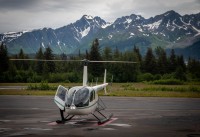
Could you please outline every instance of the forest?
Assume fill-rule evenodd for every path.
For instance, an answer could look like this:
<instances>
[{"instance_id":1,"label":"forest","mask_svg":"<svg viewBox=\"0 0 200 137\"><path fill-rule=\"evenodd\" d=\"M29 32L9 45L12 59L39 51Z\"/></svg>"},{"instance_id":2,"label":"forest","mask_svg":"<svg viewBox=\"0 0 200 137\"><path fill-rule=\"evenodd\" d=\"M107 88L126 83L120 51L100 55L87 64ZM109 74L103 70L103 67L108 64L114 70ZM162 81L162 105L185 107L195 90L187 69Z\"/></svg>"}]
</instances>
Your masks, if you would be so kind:
<instances>
[{"instance_id":1,"label":"forest","mask_svg":"<svg viewBox=\"0 0 200 137\"><path fill-rule=\"evenodd\" d=\"M186 61L182 55L176 55L175 51L172 48L169 55L167 55L165 50L159 46L153 50L152 48L149 48L144 56L142 56L138 47L133 44L133 49L125 52L120 52L117 47L113 50L108 46L103 49L98 45L100 45L98 39L96 39L92 42L90 50L86 50L85 53L81 53L80 50L78 55L70 55L63 54L59 55L55 55L49 46L45 49L40 47L36 54L34 58L36 59L53 60L64 60L59 62L50 61L52 62L42 61L29 61L25 60L21 61L14 61L9 59L30 59L30 57L24 53L22 48L17 55L8 55L7 47L3 42L0 46L0 82L3 83L21 82L22 83L36 83L44 81L52 83L60 82L64 82L68 83L73 82L82 82L83 68L83 62L69 62L66 60L81 60L86 59L100 61L98 60L111 61L130 61L137 62L134 64L106 63L89 63L88 66L89 78L89 82L103 81L103 77L104 69L107 68L107 82L140 82L144 81L153 82L161 82L163 85L165 82L178 84L179 82L190 81L200 81L200 61L190 58Z\"/></svg>"}]
</instances>

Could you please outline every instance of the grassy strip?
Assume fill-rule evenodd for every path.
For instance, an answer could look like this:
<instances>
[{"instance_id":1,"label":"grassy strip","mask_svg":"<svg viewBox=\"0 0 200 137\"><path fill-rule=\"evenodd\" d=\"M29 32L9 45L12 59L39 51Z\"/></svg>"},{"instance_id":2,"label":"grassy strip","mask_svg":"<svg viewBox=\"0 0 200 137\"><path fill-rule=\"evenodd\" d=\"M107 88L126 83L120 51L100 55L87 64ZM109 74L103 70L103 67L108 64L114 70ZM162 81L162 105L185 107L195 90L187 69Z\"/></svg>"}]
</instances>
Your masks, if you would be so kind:
<instances>
[{"instance_id":1,"label":"grassy strip","mask_svg":"<svg viewBox=\"0 0 200 137\"><path fill-rule=\"evenodd\" d=\"M154 91L148 92L150 91L118 91L114 92L108 92L110 93L106 96L117 96L121 97L119 96L130 97L177 97L192 98L200 98L200 94L195 92L183 92L185 93L179 92L168 92ZM100 96L104 96L104 92L100 92L99 94Z\"/></svg>"},{"instance_id":2,"label":"grassy strip","mask_svg":"<svg viewBox=\"0 0 200 137\"><path fill-rule=\"evenodd\" d=\"M107 96L116 96L121 97L119 96L130 97L177 97L194 98L200 98L200 94L196 92L171 92L153 91L115 91L113 92L109 92ZM38 96L43 95L48 95L53 96L55 95L55 91L53 90L44 91L38 90L8 90L0 90L0 95L34 95ZM105 96L103 91L99 92L100 97L101 96Z\"/></svg>"},{"instance_id":3,"label":"grassy strip","mask_svg":"<svg viewBox=\"0 0 200 137\"><path fill-rule=\"evenodd\" d=\"M55 91L53 90L44 91L38 90L15 90L11 89L13 90L0 90L0 95L39 95L37 96L44 95L53 95L51 96L55 95Z\"/></svg>"},{"instance_id":4,"label":"grassy strip","mask_svg":"<svg viewBox=\"0 0 200 137\"><path fill-rule=\"evenodd\" d=\"M108 94L109 92L108 96L117 96L136 97L185 97L200 98L200 88L198 84L196 85L189 84L185 85L154 85L146 83L115 83L111 86L107 87ZM57 83L51 84L43 84L43 86L40 82L39 84L31 84L32 88L31 90L13 90L15 89L9 90L0 90L0 95L50 95L54 96L58 85L63 85L67 87L78 86L76 85L81 85L81 83L67 83L61 84ZM103 96L104 95L104 91L99 91L99 95ZM41 87L45 87L43 91ZM28 86L28 84L25 85Z\"/></svg>"}]
</instances>

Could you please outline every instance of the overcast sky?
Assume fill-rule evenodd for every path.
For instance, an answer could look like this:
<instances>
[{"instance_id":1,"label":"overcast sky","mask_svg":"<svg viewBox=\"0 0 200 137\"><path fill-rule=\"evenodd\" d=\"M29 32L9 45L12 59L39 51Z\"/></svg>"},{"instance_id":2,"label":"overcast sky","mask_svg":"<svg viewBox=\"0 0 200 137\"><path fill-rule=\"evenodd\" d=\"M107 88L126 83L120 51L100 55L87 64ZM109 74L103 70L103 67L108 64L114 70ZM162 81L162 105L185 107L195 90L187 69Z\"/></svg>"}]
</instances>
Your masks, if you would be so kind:
<instances>
[{"instance_id":1,"label":"overcast sky","mask_svg":"<svg viewBox=\"0 0 200 137\"><path fill-rule=\"evenodd\" d=\"M200 0L0 0L0 33L14 31L30 30L34 29L38 29L46 27L56 28L64 26L74 22L79 19L85 14L94 16L98 16L108 22L113 22L117 18L133 14L141 15L146 18L152 17L158 14L161 14L169 10L174 10L182 15L189 14L195 14L200 12Z\"/></svg>"}]
</instances>

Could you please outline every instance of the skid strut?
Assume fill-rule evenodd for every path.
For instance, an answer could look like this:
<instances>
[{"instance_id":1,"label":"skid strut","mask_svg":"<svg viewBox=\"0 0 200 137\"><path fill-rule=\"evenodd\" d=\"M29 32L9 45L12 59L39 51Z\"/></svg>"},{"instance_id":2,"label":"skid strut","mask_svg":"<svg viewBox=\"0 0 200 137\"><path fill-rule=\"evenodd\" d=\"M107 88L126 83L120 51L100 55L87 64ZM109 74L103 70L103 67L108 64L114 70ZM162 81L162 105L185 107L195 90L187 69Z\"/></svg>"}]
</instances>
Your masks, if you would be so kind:
<instances>
[{"instance_id":1,"label":"skid strut","mask_svg":"<svg viewBox=\"0 0 200 137\"><path fill-rule=\"evenodd\" d=\"M66 110L62 110L60 109L61 120L58 120L55 122L60 123L65 123L65 122L70 120L76 115L67 115L64 119L64 111Z\"/></svg>"}]
</instances>

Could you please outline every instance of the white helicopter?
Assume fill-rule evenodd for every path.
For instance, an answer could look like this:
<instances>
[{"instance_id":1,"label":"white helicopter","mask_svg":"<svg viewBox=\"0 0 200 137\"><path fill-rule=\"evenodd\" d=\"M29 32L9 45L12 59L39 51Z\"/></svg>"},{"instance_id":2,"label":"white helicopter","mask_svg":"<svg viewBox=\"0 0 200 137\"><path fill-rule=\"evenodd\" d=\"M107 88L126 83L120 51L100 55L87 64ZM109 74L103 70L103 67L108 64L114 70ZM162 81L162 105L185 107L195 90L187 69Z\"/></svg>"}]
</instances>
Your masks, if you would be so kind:
<instances>
[{"instance_id":1,"label":"white helicopter","mask_svg":"<svg viewBox=\"0 0 200 137\"><path fill-rule=\"evenodd\" d=\"M61 120L57 120L57 123L63 123L66 121L70 120L76 115L86 115L91 114L98 120L98 124L102 124L110 120L110 118L114 115L112 114L108 116L110 117L107 117L99 111L106 109L104 108L106 107L102 107L99 102L98 91L105 90L105 94L107 94L106 90L106 86L108 86L108 83L106 83L106 68L105 71L104 76L104 80L103 84L98 85L94 86L89 86L87 85L88 81L88 76L87 67L88 63L106 62L121 63L134 63L136 62L124 61L90 61L86 59L85 59L81 61L85 62L84 63L83 74L83 85L81 86L77 86L73 87L68 90L68 89L60 85L59 86L55 95L54 100L54 101L59 108L60 110ZM94 114L96 113L95 112L99 113L103 119ZM68 114L64 119L64 111Z\"/></svg>"},{"instance_id":2,"label":"white helicopter","mask_svg":"<svg viewBox=\"0 0 200 137\"><path fill-rule=\"evenodd\" d=\"M108 86L108 83L106 83L106 68L105 71L104 76L104 80L103 84L92 86L87 85L88 81L88 74L87 67L88 63L135 63L137 62L125 61L91 61L86 59L82 60L53 60L33 59L9 59L11 60L18 61L22 60L31 61L55 61L80 62L84 62L83 73L83 85L81 86L76 86L69 89L68 89L61 85L58 86L57 91L54 98L54 101L60 110L61 120L58 120L55 122L60 123L65 123L65 122L70 120L76 115L87 115L91 114L98 120L98 124L102 124L110 120L113 115L114 114L110 114L108 118L103 114L99 111L101 111L105 109L105 105L99 104L102 103L102 102L98 96L98 91L103 90L104 88L105 94L107 94L106 90L106 86ZM64 117L64 116L64 112L66 112L68 116ZM94 113L97 112L101 117L98 116Z\"/></svg>"}]
</instances>

